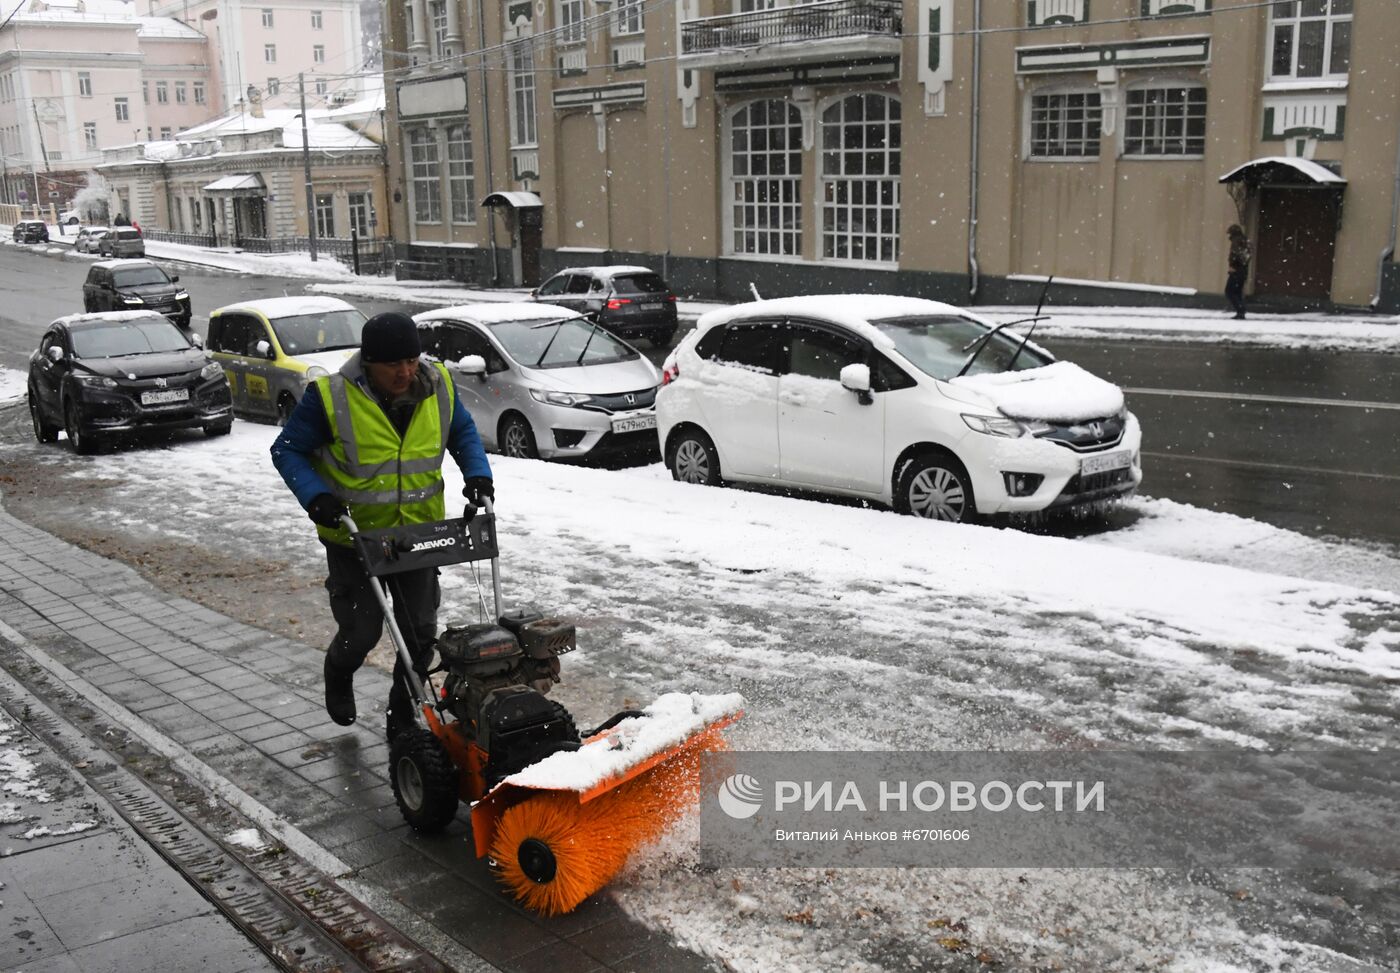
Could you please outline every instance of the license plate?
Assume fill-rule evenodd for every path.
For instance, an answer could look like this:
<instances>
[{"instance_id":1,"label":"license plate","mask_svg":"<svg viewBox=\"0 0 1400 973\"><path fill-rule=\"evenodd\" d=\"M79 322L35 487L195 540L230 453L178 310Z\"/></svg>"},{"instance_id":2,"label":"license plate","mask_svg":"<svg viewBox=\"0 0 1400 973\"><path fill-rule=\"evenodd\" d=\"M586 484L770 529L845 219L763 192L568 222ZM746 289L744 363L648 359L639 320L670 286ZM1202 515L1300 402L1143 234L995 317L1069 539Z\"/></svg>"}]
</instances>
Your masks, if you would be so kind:
<instances>
[{"instance_id":1,"label":"license plate","mask_svg":"<svg viewBox=\"0 0 1400 973\"><path fill-rule=\"evenodd\" d=\"M189 389L172 389L159 391L147 391L141 393L141 401L143 405L152 405L188 401Z\"/></svg>"},{"instance_id":2,"label":"license plate","mask_svg":"<svg viewBox=\"0 0 1400 973\"><path fill-rule=\"evenodd\" d=\"M639 416L613 419L611 426L613 433L621 433L652 429L656 428L656 415Z\"/></svg>"},{"instance_id":3,"label":"license plate","mask_svg":"<svg viewBox=\"0 0 1400 973\"><path fill-rule=\"evenodd\" d=\"M1130 463L1130 452L1126 450L1119 451L1083 457L1081 461L1081 474L1087 474L1098 473L1128 467Z\"/></svg>"},{"instance_id":4,"label":"license plate","mask_svg":"<svg viewBox=\"0 0 1400 973\"><path fill-rule=\"evenodd\" d=\"M654 310L662 308L664 306L662 302L642 302L640 305L641 308L647 310Z\"/></svg>"}]
</instances>

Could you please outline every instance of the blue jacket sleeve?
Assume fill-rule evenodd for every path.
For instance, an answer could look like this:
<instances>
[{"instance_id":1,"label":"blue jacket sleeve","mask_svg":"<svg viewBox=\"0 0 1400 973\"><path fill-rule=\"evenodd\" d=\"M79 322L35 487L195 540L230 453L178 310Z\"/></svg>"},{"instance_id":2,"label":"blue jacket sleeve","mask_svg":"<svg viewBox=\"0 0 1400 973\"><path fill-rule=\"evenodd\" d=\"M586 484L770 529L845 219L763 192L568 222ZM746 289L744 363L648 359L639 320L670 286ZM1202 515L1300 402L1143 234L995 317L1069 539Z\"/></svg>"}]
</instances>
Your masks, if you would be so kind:
<instances>
[{"instance_id":1,"label":"blue jacket sleeve","mask_svg":"<svg viewBox=\"0 0 1400 973\"><path fill-rule=\"evenodd\" d=\"M311 460L317 450L331 441L331 432L317 387L309 384L300 401L270 449L273 464L305 510L318 494L331 492L330 488L313 467Z\"/></svg>"},{"instance_id":2,"label":"blue jacket sleeve","mask_svg":"<svg viewBox=\"0 0 1400 973\"><path fill-rule=\"evenodd\" d=\"M454 408L448 435L448 449L465 477L492 477L492 472L474 420L462 403L460 391L454 393Z\"/></svg>"}]
</instances>

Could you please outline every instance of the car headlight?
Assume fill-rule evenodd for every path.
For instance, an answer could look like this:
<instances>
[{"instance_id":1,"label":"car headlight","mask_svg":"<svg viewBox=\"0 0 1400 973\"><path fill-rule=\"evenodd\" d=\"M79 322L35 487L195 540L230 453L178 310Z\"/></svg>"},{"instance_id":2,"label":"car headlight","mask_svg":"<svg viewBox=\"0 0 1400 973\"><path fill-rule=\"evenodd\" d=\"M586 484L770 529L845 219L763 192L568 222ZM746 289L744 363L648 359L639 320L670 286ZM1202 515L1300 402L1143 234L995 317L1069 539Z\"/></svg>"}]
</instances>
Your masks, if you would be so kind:
<instances>
[{"instance_id":1,"label":"car headlight","mask_svg":"<svg viewBox=\"0 0 1400 973\"><path fill-rule=\"evenodd\" d=\"M328 377L330 373L325 368L316 365L312 365L303 373L302 378L304 384L308 384L324 377Z\"/></svg>"},{"instance_id":2,"label":"car headlight","mask_svg":"<svg viewBox=\"0 0 1400 973\"><path fill-rule=\"evenodd\" d=\"M91 387L114 388L118 385L117 381L111 377L87 373L75 373L73 377L80 385Z\"/></svg>"},{"instance_id":3,"label":"car headlight","mask_svg":"<svg viewBox=\"0 0 1400 973\"><path fill-rule=\"evenodd\" d=\"M189 296L187 291L180 291L175 294L174 297L175 300L187 300Z\"/></svg>"},{"instance_id":4,"label":"car headlight","mask_svg":"<svg viewBox=\"0 0 1400 973\"><path fill-rule=\"evenodd\" d=\"M141 297L134 295L122 295L122 298L125 303L132 304L143 304L144 302Z\"/></svg>"},{"instance_id":5,"label":"car headlight","mask_svg":"<svg viewBox=\"0 0 1400 973\"><path fill-rule=\"evenodd\" d=\"M1018 438L1026 434L1026 429L1022 424L1013 419L1003 416L993 416L970 414L962 414L962 419L969 428L979 433L1006 438Z\"/></svg>"},{"instance_id":6,"label":"car headlight","mask_svg":"<svg viewBox=\"0 0 1400 973\"><path fill-rule=\"evenodd\" d=\"M212 361L203 367L200 373L200 378L204 380L210 380L215 379L223 375L224 371L220 363Z\"/></svg>"},{"instance_id":7,"label":"car headlight","mask_svg":"<svg viewBox=\"0 0 1400 973\"><path fill-rule=\"evenodd\" d=\"M586 394L571 393L531 388L530 393L535 400L544 403L568 407L576 407L591 402L593 397Z\"/></svg>"}]
</instances>

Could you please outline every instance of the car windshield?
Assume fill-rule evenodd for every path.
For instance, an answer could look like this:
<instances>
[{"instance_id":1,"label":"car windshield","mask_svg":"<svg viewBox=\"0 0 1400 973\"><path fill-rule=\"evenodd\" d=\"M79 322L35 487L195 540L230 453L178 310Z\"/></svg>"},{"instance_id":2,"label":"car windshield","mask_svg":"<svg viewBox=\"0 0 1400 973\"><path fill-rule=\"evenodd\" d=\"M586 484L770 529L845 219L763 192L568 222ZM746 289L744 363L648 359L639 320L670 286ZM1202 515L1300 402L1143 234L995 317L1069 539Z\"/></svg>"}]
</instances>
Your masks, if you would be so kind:
<instances>
[{"instance_id":1,"label":"car windshield","mask_svg":"<svg viewBox=\"0 0 1400 973\"><path fill-rule=\"evenodd\" d=\"M127 287L151 284L163 284L169 282L168 277L159 267L151 266L147 267L139 267L114 271L114 284L119 287Z\"/></svg>"},{"instance_id":2,"label":"car windshield","mask_svg":"<svg viewBox=\"0 0 1400 973\"><path fill-rule=\"evenodd\" d=\"M946 381L956 376L976 348L968 345L991 330L977 321L954 315L921 315L873 320L869 322L893 341L897 350L916 367L934 378ZM1004 331L991 338L989 344L978 355L968 374L994 373L1004 371L1014 358L1014 371L1044 366L1052 361L1028 344L1017 358L1016 353L1022 338Z\"/></svg>"},{"instance_id":3,"label":"car windshield","mask_svg":"<svg viewBox=\"0 0 1400 973\"><path fill-rule=\"evenodd\" d=\"M664 280L656 274L633 274L616 276L613 280L615 293L636 293L666 295L669 290Z\"/></svg>"},{"instance_id":4,"label":"car windshield","mask_svg":"<svg viewBox=\"0 0 1400 973\"><path fill-rule=\"evenodd\" d=\"M76 358L89 359L178 351L192 348L190 342L176 326L164 318L151 317L117 322L109 322L86 328L75 328L72 333L73 352Z\"/></svg>"},{"instance_id":5,"label":"car windshield","mask_svg":"<svg viewBox=\"0 0 1400 973\"><path fill-rule=\"evenodd\" d=\"M585 320L572 318L561 321L557 319L527 320L498 323L490 326L493 334L515 360L529 367L547 368L609 363L639 358L639 353Z\"/></svg>"},{"instance_id":6,"label":"car windshield","mask_svg":"<svg viewBox=\"0 0 1400 973\"><path fill-rule=\"evenodd\" d=\"M357 309L333 309L315 313L281 317L272 321L274 331L284 353L288 355L301 355L342 348L358 348L366 317Z\"/></svg>"}]
</instances>

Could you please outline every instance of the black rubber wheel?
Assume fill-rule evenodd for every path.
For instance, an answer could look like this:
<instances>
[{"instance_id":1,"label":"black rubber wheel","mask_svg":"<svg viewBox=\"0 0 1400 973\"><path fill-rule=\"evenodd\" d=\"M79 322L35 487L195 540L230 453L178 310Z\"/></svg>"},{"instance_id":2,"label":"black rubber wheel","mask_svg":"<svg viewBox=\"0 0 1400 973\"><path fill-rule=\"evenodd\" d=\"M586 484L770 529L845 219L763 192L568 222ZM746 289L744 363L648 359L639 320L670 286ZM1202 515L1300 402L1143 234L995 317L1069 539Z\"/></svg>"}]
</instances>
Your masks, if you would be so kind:
<instances>
[{"instance_id":1,"label":"black rubber wheel","mask_svg":"<svg viewBox=\"0 0 1400 973\"><path fill-rule=\"evenodd\" d=\"M392 789L403 817L414 830L424 833L436 833L445 828L454 818L457 810L459 789L458 772L440 743L430 730L415 727L397 732L390 746L390 773Z\"/></svg>"},{"instance_id":2,"label":"black rubber wheel","mask_svg":"<svg viewBox=\"0 0 1400 973\"><path fill-rule=\"evenodd\" d=\"M82 429L81 411L71 399L67 403L64 410L65 423L64 428L74 452L81 455L88 455L94 453L97 447L97 441L93 435Z\"/></svg>"},{"instance_id":3,"label":"black rubber wheel","mask_svg":"<svg viewBox=\"0 0 1400 973\"><path fill-rule=\"evenodd\" d=\"M896 508L903 514L955 523L970 522L976 520L976 507L970 478L960 462L948 455L936 453L921 453L907 462L897 478L895 497Z\"/></svg>"},{"instance_id":4,"label":"black rubber wheel","mask_svg":"<svg viewBox=\"0 0 1400 973\"><path fill-rule=\"evenodd\" d=\"M686 429L674 436L668 452L667 465L676 481L715 486L722 485L719 458L712 442L706 434L697 429Z\"/></svg>"},{"instance_id":5,"label":"black rubber wheel","mask_svg":"<svg viewBox=\"0 0 1400 973\"><path fill-rule=\"evenodd\" d=\"M289 394L284 394L278 398L277 407L277 424L282 427L286 426L296 406L295 400Z\"/></svg>"},{"instance_id":6,"label":"black rubber wheel","mask_svg":"<svg viewBox=\"0 0 1400 973\"><path fill-rule=\"evenodd\" d=\"M502 420L499 439L500 451L505 455L520 458L537 458L539 454L533 432L527 420L517 413L511 413Z\"/></svg>"},{"instance_id":7,"label":"black rubber wheel","mask_svg":"<svg viewBox=\"0 0 1400 973\"><path fill-rule=\"evenodd\" d=\"M35 438L41 444L53 443L58 439L59 428L47 422L43 417L37 398L31 389L27 397Z\"/></svg>"},{"instance_id":8,"label":"black rubber wheel","mask_svg":"<svg viewBox=\"0 0 1400 973\"><path fill-rule=\"evenodd\" d=\"M231 432L232 426L232 421L218 423L205 426L203 430L207 437L217 437L227 435Z\"/></svg>"}]
</instances>

